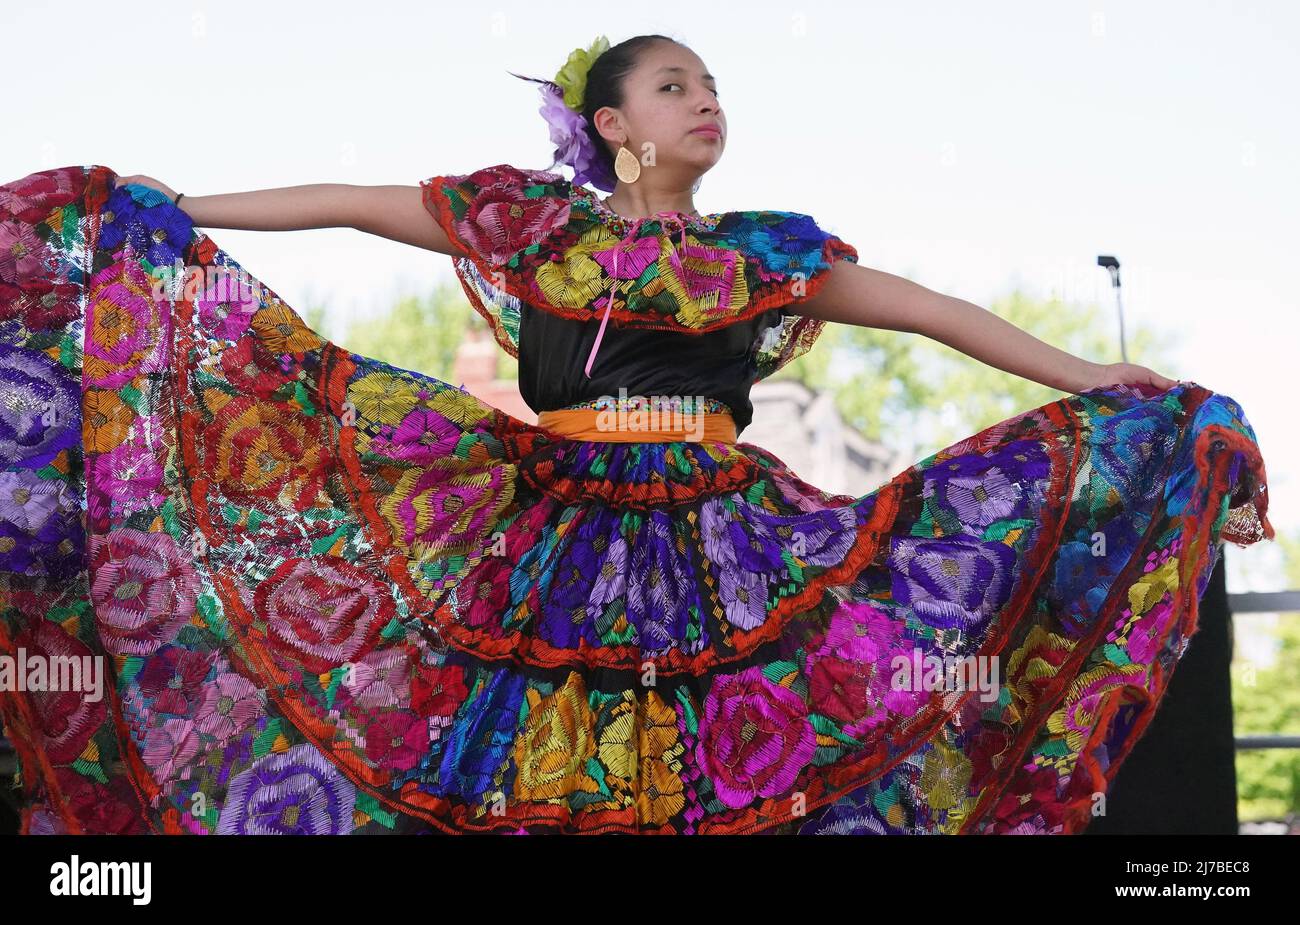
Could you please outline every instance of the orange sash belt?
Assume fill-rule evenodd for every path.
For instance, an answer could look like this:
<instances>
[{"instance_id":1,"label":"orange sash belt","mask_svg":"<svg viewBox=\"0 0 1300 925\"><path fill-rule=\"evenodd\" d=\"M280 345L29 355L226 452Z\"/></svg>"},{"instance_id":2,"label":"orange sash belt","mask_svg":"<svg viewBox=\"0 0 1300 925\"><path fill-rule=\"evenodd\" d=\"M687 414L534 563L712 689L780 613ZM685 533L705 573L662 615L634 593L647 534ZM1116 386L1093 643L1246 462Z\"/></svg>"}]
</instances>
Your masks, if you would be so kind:
<instances>
[{"instance_id":1,"label":"orange sash belt","mask_svg":"<svg viewBox=\"0 0 1300 925\"><path fill-rule=\"evenodd\" d=\"M538 414L538 426L561 436L575 440L621 442L715 442L735 445L737 435L733 416L727 412L705 412L696 416L661 412L656 416L644 411L637 415L629 412L621 419L614 411L591 408L577 408L543 411ZM606 425L602 429L602 414Z\"/></svg>"}]
</instances>

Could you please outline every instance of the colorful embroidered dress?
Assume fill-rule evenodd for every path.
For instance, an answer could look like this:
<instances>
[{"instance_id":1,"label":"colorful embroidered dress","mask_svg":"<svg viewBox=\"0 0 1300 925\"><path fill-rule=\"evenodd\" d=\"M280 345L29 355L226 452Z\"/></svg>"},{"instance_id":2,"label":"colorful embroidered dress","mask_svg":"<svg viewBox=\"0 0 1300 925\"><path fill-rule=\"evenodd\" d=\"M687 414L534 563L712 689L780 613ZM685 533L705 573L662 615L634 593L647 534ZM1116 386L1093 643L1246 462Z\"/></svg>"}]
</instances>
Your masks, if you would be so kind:
<instances>
[{"instance_id":1,"label":"colorful embroidered dress","mask_svg":"<svg viewBox=\"0 0 1300 925\"><path fill-rule=\"evenodd\" d=\"M1244 545L1270 537L1264 463L1240 405L1193 383L1154 395L1121 385L1062 397L939 450L860 498L820 491L756 445L715 441L626 442L571 439L518 420L437 379L352 353L318 335L163 196L99 166L46 170L0 187L0 666L0 716L20 759L24 833L821 833L1077 833L1150 718L1197 624L1197 605L1224 539ZM462 251L455 268L504 349L529 345L529 316L571 322L565 366L581 373L550 400L585 399L634 336L671 336L692 362L654 356L654 376L704 360L717 335L732 377L762 378L810 347L822 325L796 309L854 249L800 213L751 211L626 223L556 175L498 167L422 183L428 209ZM939 676L959 659L996 671L987 687ZM104 667L102 697L89 681L96 656ZM748 381L718 382L741 404Z\"/></svg>"}]
</instances>

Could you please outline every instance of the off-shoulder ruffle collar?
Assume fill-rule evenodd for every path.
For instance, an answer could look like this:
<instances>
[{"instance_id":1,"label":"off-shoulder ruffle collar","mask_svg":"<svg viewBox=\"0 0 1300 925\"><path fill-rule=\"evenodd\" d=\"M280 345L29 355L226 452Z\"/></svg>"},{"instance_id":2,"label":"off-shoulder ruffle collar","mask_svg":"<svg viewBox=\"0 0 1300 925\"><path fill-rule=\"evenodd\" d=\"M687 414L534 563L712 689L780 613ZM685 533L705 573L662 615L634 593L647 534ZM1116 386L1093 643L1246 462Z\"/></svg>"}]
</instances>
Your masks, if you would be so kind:
<instances>
[{"instance_id":1,"label":"off-shoulder ruffle collar","mask_svg":"<svg viewBox=\"0 0 1300 925\"><path fill-rule=\"evenodd\" d=\"M499 345L517 357L520 302L565 318L653 330L702 335L779 308L792 307L817 293L837 260L857 262L857 250L803 213L772 210L735 210L698 216L677 212L628 220L612 210L593 192L554 172L522 169L502 163L463 175L439 175L421 182L425 205L459 251L454 267L475 309L489 321ZM821 320L783 310L778 330L766 331L753 351L756 378L763 378L807 350L824 326Z\"/></svg>"}]
</instances>

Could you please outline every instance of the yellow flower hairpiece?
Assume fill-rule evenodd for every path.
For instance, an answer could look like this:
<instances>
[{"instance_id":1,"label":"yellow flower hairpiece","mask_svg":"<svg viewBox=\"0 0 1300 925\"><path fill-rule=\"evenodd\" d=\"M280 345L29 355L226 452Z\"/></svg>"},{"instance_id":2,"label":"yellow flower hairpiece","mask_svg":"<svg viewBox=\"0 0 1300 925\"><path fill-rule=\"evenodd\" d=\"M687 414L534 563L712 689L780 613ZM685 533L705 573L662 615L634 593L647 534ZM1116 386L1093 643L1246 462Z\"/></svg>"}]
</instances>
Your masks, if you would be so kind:
<instances>
[{"instance_id":1,"label":"yellow flower hairpiece","mask_svg":"<svg viewBox=\"0 0 1300 925\"><path fill-rule=\"evenodd\" d=\"M556 74L555 81L563 90L564 103L575 112L581 112L584 100L588 72L594 62L610 45L606 36L600 34L588 48L580 47L571 52L565 64Z\"/></svg>"}]
</instances>

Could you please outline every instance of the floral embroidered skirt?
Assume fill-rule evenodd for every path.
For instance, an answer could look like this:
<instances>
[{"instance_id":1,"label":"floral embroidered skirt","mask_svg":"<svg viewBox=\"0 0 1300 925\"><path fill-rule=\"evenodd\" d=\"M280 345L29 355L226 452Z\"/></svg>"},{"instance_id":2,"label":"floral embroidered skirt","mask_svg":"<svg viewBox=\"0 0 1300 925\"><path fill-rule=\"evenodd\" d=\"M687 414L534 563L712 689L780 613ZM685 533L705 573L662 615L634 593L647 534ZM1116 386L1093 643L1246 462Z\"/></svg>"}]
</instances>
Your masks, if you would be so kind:
<instances>
[{"instance_id":1,"label":"floral embroidered skirt","mask_svg":"<svg viewBox=\"0 0 1300 925\"><path fill-rule=\"evenodd\" d=\"M114 172L98 165L43 171L0 187L0 674L0 715L19 760L23 833L1077 833L1150 719L1197 625L1197 606L1224 540L1244 545L1271 537L1263 460L1240 405L1192 382L1156 395L1121 385L1068 396L995 425L926 458L861 498L820 491L755 444L572 441L518 420L437 379L352 353L322 338L164 197L140 185L113 189Z\"/></svg>"}]
</instances>

